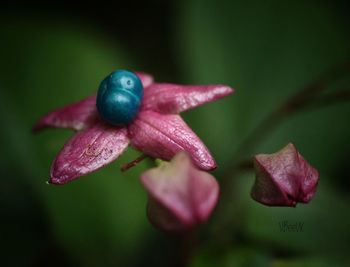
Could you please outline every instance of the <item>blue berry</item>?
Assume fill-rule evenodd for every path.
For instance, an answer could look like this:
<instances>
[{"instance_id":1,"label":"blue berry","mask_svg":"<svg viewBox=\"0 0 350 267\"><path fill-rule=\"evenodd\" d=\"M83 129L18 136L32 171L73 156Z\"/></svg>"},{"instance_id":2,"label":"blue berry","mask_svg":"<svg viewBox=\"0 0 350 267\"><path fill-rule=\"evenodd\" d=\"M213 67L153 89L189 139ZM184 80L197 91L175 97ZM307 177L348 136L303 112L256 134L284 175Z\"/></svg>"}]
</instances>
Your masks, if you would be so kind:
<instances>
[{"instance_id":1,"label":"blue berry","mask_svg":"<svg viewBox=\"0 0 350 267\"><path fill-rule=\"evenodd\" d=\"M113 72L102 81L98 89L96 104L98 112L103 120L113 125L120 126L130 124L138 113L141 103L143 95L143 87L141 81L135 73L124 70L118 70Z\"/></svg>"}]
</instances>

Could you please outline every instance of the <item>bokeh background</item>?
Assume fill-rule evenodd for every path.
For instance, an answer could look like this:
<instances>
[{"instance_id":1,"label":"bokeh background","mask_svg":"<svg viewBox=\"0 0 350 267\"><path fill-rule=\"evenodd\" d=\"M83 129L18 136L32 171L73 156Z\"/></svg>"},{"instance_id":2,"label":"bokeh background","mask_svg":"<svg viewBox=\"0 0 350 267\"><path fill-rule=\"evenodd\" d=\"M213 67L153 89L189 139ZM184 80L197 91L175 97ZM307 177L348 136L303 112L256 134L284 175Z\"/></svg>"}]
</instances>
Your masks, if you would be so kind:
<instances>
[{"instance_id":1,"label":"bokeh background","mask_svg":"<svg viewBox=\"0 0 350 267\"><path fill-rule=\"evenodd\" d=\"M300 112L284 121L246 155L274 152L293 141L308 161L319 169L321 178L317 194L311 203L293 208L268 208L253 201L249 195L254 179L254 173L249 170L234 176L226 172L234 162L235 151L243 140L266 115L288 97L316 79L319 75L333 66L347 62L350 57L350 13L348 1L328 1L318 0L296 1L192 0L160 1L151 0L107 3L39 2L10 2L1 4L0 17L0 120L1 126L0 185L0 266L178 266L184 245L178 236L165 234L156 230L148 223L145 210L147 197L138 180L139 174L153 165L147 161L125 173L119 171L119 165L135 158L140 153L130 150L116 162L99 171L65 186L46 185L52 160L72 132L61 130L50 130L38 135L32 134L31 127L40 116L53 109L78 100L95 92L101 80L113 70L123 68L148 72L154 75L158 81L181 83L209 84L222 83L236 88L236 95L187 112L183 117L207 145L217 160L219 167L214 174L220 182L229 180L229 189L209 222L200 229L196 242L190 250L189 266L350 266L349 244L350 238L349 191L350 105L346 102ZM350 75L345 75L328 85L328 92L349 89ZM283 221L304 223L303 232L281 232L278 225Z\"/></svg>"}]
</instances>

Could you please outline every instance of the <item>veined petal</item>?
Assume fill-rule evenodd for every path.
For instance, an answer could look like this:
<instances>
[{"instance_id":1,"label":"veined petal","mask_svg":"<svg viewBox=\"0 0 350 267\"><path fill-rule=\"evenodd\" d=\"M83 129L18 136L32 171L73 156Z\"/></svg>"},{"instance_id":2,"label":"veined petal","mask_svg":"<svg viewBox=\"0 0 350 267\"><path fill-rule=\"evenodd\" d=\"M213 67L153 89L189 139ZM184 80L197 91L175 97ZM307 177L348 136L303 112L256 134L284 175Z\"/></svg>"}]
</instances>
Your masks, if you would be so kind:
<instances>
[{"instance_id":1,"label":"veined petal","mask_svg":"<svg viewBox=\"0 0 350 267\"><path fill-rule=\"evenodd\" d=\"M122 154L129 144L129 140L127 136L127 128L116 128L100 122L91 127L79 132L68 141L63 148L53 163L51 170L51 176L50 183L57 184L65 184L79 177L92 172L108 164L118 158Z\"/></svg>"},{"instance_id":2,"label":"veined petal","mask_svg":"<svg viewBox=\"0 0 350 267\"><path fill-rule=\"evenodd\" d=\"M159 167L151 169L143 173L141 177L141 182L149 194L148 211L148 215L151 222L157 227L164 230L176 231L185 230L206 221L212 212L217 202L219 194L219 186L215 178L207 172L201 171L194 167L189 156L183 152L175 156L170 163L162 163Z\"/></svg>"},{"instance_id":3,"label":"veined petal","mask_svg":"<svg viewBox=\"0 0 350 267\"><path fill-rule=\"evenodd\" d=\"M179 115L167 115L161 114L151 111L141 111L136 119L129 127L129 135L131 140L131 144L137 149L153 157L169 160L174 156L181 151L186 151L191 157L194 163L200 168L204 170L210 170L216 168L216 163L208 150L199 138L186 124Z\"/></svg>"},{"instance_id":4,"label":"veined petal","mask_svg":"<svg viewBox=\"0 0 350 267\"><path fill-rule=\"evenodd\" d=\"M37 122L33 128L34 131L38 131L47 128L70 128L76 130L80 130L85 128L95 122L98 117L96 106L96 96L90 96L80 101L56 110L50 113L43 117Z\"/></svg>"},{"instance_id":5,"label":"veined petal","mask_svg":"<svg viewBox=\"0 0 350 267\"><path fill-rule=\"evenodd\" d=\"M175 114L201 105L210 102L214 101L231 94L235 91L231 88L224 85L185 85L154 83L145 90L142 107L143 110L150 110L165 114L171 113Z\"/></svg>"},{"instance_id":6,"label":"veined petal","mask_svg":"<svg viewBox=\"0 0 350 267\"><path fill-rule=\"evenodd\" d=\"M152 84L154 80L153 76L152 76L149 74L142 72L135 72L135 73L140 79L144 88L148 87Z\"/></svg>"}]
</instances>

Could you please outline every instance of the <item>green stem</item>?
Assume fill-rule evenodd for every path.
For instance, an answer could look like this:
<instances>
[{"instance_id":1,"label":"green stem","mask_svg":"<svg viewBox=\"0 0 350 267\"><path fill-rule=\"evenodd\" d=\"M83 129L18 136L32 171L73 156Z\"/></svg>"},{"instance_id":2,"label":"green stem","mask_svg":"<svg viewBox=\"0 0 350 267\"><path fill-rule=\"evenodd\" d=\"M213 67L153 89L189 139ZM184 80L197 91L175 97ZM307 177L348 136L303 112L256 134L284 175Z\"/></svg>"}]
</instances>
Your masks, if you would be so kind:
<instances>
[{"instance_id":1,"label":"green stem","mask_svg":"<svg viewBox=\"0 0 350 267\"><path fill-rule=\"evenodd\" d=\"M293 95L270 113L247 137L241 144L234 155L231 162L235 163L223 171L223 182L231 178L233 173L237 171L242 164L242 161L246 161L245 157L249 153L266 138L266 136L284 121L288 117L308 107L317 100L317 97L327 88L329 84L341 78L345 75L350 73L350 62L335 67L326 72L313 82ZM320 98L315 107L325 106L343 101L349 100L349 91L342 91L340 92L333 93L327 97Z\"/></svg>"}]
</instances>

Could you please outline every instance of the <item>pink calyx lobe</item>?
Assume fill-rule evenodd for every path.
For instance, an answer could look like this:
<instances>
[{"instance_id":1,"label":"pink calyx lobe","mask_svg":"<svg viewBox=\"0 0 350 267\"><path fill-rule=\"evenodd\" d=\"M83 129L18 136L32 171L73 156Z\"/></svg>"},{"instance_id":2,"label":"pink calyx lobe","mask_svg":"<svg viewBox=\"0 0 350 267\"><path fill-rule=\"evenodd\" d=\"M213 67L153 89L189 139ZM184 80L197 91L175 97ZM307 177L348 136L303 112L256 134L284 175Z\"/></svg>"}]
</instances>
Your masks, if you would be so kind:
<instances>
[{"instance_id":1,"label":"pink calyx lobe","mask_svg":"<svg viewBox=\"0 0 350 267\"><path fill-rule=\"evenodd\" d=\"M166 115L161 114L151 111L142 111L134 122L134 123L129 126L129 134L132 146L141 151L155 158L159 158L169 160L176 154L182 151L185 151L190 154L195 164L200 168L204 170L211 170L217 167L215 161L206 147L198 137L186 124L179 115L174 115L170 114Z\"/></svg>"},{"instance_id":2,"label":"pink calyx lobe","mask_svg":"<svg viewBox=\"0 0 350 267\"><path fill-rule=\"evenodd\" d=\"M144 100L142 106L142 110L152 110L152 111L164 114L176 114L197 107L206 103L214 101L231 94L234 92L232 88L224 85L182 85L162 83L154 83L147 88L144 93Z\"/></svg>"},{"instance_id":3,"label":"pink calyx lobe","mask_svg":"<svg viewBox=\"0 0 350 267\"><path fill-rule=\"evenodd\" d=\"M82 176L97 170L113 161L121 155L129 145L129 139L127 135L127 130L124 128L117 129L99 121L93 126L84 130L80 131L67 142L59 153L52 165L51 170L51 178L49 182L53 184L64 184Z\"/></svg>"}]
</instances>

